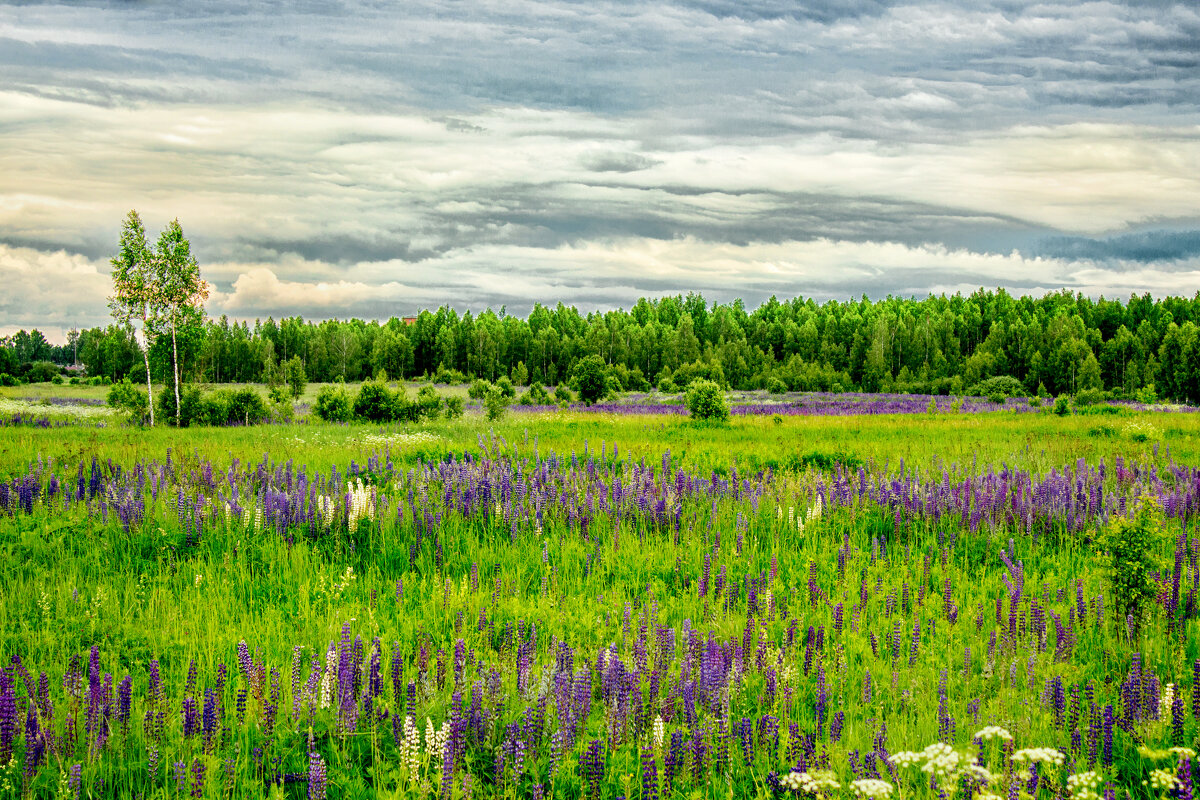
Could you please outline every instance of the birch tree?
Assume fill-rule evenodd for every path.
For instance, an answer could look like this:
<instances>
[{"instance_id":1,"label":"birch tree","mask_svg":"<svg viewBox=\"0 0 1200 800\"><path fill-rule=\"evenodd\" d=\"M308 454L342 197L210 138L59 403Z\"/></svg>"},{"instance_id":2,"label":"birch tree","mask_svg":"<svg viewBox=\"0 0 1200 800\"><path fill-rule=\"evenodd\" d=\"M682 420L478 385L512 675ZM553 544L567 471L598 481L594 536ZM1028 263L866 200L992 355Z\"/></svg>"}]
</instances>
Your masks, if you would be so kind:
<instances>
[{"instance_id":1,"label":"birch tree","mask_svg":"<svg viewBox=\"0 0 1200 800\"><path fill-rule=\"evenodd\" d=\"M140 321L143 340L142 351L145 365L151 428L154 424L154 407L149 357L154 335L154 319L156 310L157 280L154 257L147 242L144 227L136 211L132 210L128 213L121 235L118 255L110 260L115 293L108 299L113 318L120 324L129 325L135 320Z\"/></svg>"},{"instance_id":2,"label":"birch tree","mask_svg":"<svg viewBox=\"0 0 1200 800\"><path fill-rule=\"evenodd\" d=\"M180 386L177 338L178 329L191 318L203 321L203 302L209 295L208 284L201 279L198 264L190 252L190 244L184 235L177 217L160 234L154 259L156 283L152 304L157 312L157 320L171 333L176 419L177 427L181 421Z\"/></svg>"}]
</instances>

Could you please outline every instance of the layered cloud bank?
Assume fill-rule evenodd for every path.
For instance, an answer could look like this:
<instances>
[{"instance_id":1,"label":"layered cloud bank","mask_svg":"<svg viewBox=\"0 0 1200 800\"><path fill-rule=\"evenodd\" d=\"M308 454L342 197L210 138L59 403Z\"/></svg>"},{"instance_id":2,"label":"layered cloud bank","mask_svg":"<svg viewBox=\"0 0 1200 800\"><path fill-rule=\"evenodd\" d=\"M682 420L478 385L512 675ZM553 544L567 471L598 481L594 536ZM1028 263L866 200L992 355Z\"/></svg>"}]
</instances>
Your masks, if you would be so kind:
<instances>
[{"instance_id":1,"label":"layered cloud bank","mask_svg":"<svg viewBox=\"0 0 1200 800\"><path fill-rule=\"evenodd\" d=\"M1187 291L1200 271L1200 116L1191 100L1200 92L1200 14L1183 4L1031 4L998 0L971 4L900 3L647 3L406 4L401 12L352 3L307 4L303 10L263 16L234 4L97 6L19 5L0 10L0 327L96 324L106 318L107 266L125 210L137 207L153 231L177 215L216 290L209 312L242 317L289 314L380 317L447 302L461 308L566 301L589 307L627 305L639 295L700 289L714 300L804 294L817 298L954 291L997 285L1032 294L1061 287L1110 296Z\"/></svg>"}]
</instances>

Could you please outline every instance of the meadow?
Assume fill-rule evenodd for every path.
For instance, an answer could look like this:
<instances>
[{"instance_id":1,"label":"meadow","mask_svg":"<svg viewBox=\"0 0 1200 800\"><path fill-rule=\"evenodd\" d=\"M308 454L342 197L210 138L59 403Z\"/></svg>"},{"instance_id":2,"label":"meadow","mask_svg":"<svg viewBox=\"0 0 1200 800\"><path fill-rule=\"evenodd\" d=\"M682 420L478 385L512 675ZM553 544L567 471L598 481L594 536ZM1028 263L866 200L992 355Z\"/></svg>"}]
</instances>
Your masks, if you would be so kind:
<instances>
[{"instance_id":1,"label":"meadow","mask_svg":"<svg viewBox=\"0 0 1200 800\"><path fill-rule=\"evenodd\" d=\"M1200 417L1131 408L1066 416L978 407L929 413L844 413L735 415L727 425L697 424L675 413L524 410L492 425L479 414L421 425L332 425L313 422L242 428L144 430L86 416L59 427L0 427L0 797L506 797L510 798L875 797L1190 797L1200 704L1200 536ZM1154 592L1135 615L1112 585L1104 536L1123 520L1148 532ZM94 387L54 387L43 403L76 390L82 401Z\"/></svg>"}]
</instances>

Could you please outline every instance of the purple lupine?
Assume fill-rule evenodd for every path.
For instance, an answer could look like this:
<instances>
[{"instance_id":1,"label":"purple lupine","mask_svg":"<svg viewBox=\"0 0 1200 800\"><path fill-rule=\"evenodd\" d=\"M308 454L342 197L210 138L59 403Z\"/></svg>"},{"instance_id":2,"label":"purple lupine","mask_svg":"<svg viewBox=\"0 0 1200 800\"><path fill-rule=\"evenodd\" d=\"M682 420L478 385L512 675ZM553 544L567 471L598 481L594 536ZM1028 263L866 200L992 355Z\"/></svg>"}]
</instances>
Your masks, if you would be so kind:
<instances>
[{"instance_id":1,"label":"purple lupine","mask_svg":"<svg viewBox=\"0 0 1200 800\"><path fill-rule=\"evenodd\" d=\"M650 750L643 750L641 755L642 767L642 800L657 800L658 792L658 786L657 765L654 753Z\"/></svg>"},{"instance_id":2,"label":"purple lupine","mask_svg":"<svg viewBox=\"0 0 1200 800\"><path fill-rule=\"evenodd\" d=\"M325 800L327 788L326 766L321 756L315 751L309 753L308 781L307 794L308 800Z\"/></svg>"}]
</instances>

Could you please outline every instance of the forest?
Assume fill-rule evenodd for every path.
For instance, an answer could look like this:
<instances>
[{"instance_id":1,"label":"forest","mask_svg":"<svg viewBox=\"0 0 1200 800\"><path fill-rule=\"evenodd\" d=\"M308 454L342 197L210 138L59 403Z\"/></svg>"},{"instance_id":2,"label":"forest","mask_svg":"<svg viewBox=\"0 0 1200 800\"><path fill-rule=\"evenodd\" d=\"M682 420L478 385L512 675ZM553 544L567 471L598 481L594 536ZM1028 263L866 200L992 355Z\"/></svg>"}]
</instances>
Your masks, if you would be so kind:
<instances>
[{"instance_id":1,"label":"forest","mask_svg":"<svg viewBox=\"0 0 1200 800\"><path fill-rule=\"evenodd\" d=\"M1140 392L1182 401L1200 400L1200 298L1132 296L1126 303L1062 291L1038 298L981 290L969 295L818 302L802 297L781 301L773 297L750 312L742 301L711 305L698 293L640 300L629 310L583 313L573 306L536 306L525 318L491 310L460 315L448 306L386 321L276 319L234 322L223 316L179 330L180 367L184 381L218 383L267 381L287 360L298 359L309 381L353 381L384 373L393 378L425 377L444 384L505 375L520 385L536 381L550 386L569 375L576 361L592 353L602 357L624 390L645 390L663 383L678 387L701 375L730 388L959 394L991 376L1011 376L1031 394L1074 394L1086 388L1128 397ZM36 330L0 339L0 372L28 379L32 370L71 363L83 364L89 376L118 380L142 366L141 349L132 327L111 325L71 333L66 346L53 346ZM151 349L151 369L164 382L172 368L170 337L159 339Z\"/></svg>"}]
</instances>

